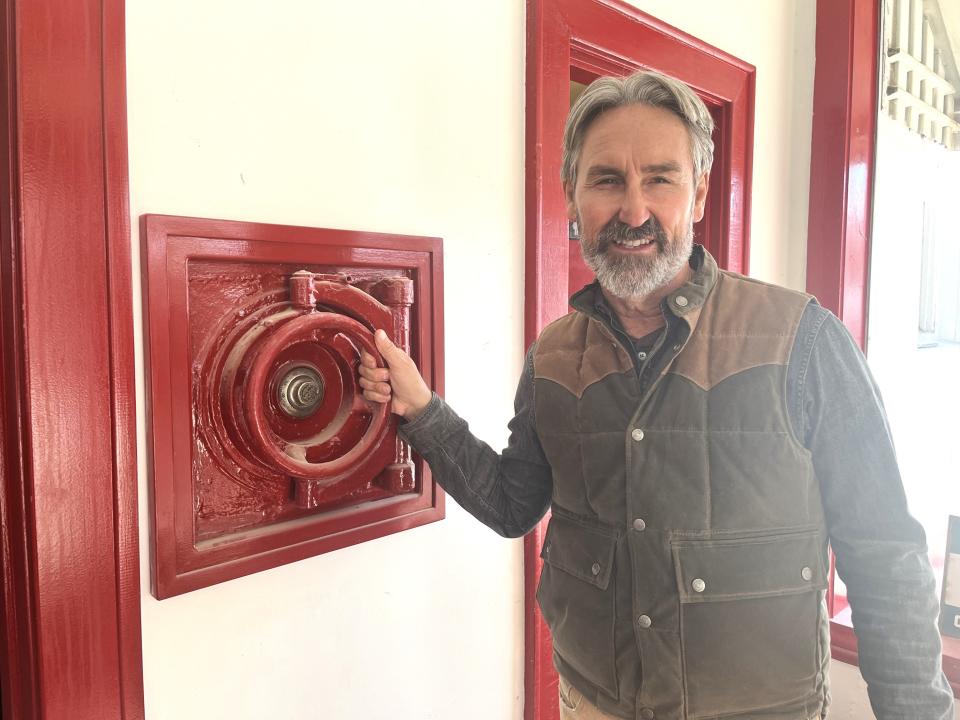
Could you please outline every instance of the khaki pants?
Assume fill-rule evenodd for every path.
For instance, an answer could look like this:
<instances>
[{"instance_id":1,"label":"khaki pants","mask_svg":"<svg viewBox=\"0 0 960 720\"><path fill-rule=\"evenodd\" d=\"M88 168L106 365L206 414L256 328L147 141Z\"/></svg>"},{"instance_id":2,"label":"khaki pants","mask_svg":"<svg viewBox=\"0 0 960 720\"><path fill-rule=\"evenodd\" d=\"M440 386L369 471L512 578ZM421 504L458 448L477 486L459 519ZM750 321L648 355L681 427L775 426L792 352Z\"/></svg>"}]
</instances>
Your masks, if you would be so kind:
<instances>
[{"instance_id":1,"label":"khaki pants","mask_svg":"<svg viewBox=\"0 0 960 720\"><path fill-rule=\"evenodd\" d=\"M559 676L559 707L561 720L621 720L614 716L604 713L583 697L582 693L567 682L564 677Z\"/></svg>"},{"instance_id":2,"label":"khaki pants","mask_svg":"<svg viewBox=\"0 0 960 720\"><path fill-rule=\"evenodd\" d=\"M570 685L561 675L559 681L559 707L561 720L621 720L614 716L604 713L584 698L581 692ZM818 714L809 720L821 720Z\"/></svg>"}]
</instances>

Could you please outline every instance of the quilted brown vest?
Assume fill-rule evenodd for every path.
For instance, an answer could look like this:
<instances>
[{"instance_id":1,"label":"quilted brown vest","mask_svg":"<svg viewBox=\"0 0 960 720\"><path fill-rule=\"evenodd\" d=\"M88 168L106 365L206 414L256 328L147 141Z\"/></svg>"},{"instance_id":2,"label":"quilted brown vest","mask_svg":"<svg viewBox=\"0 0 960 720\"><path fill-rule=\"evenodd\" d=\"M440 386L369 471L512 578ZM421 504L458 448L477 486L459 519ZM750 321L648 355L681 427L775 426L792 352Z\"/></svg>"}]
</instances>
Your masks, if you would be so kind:
<instances>
[{"instance_id":1,"label":"quilted brown vest","mask_svg":"<svg viewBox=\"0 0 960 720\"><path fill-rule=\"evenodd\" d=\"M545 328L534 353L536 427L554 477L552 516L544 546L538 601L552 633L557 670L604 712L640 720L731 718L808 720L824 711L829 644L824 592L827 574L826 533L819 491L808 452L794 434L787 411L786 367L808 296L718 270L709 254L693 280L668 298L671 309L691 326L687 342L664 350L674 357L643 395L630 354L601 320L578 310Z\"/></svg>"}]
</instances>

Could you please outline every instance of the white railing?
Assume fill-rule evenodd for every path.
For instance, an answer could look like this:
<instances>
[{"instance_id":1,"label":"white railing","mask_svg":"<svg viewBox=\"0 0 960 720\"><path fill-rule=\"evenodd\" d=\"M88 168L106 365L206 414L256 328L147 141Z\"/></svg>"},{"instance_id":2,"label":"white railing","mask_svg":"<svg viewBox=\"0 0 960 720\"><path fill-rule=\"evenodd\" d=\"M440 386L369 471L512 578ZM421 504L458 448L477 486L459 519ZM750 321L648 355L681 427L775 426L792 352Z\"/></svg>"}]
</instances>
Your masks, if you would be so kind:
<instances>
[{"instance_id":1,"label":"white railing","mask_svg":"<svg viewBox=\"0 0 960 720\"><path fill-rule=\"evenodd\" d=\"M960 101L957 96L960 83L956 57L952 52L937 0L887 0L884 5L884 45L885 49L884 90L881 94L881 107L891 117L915 132L952 150L960 150Z\"/></svg>"}]
</instances>

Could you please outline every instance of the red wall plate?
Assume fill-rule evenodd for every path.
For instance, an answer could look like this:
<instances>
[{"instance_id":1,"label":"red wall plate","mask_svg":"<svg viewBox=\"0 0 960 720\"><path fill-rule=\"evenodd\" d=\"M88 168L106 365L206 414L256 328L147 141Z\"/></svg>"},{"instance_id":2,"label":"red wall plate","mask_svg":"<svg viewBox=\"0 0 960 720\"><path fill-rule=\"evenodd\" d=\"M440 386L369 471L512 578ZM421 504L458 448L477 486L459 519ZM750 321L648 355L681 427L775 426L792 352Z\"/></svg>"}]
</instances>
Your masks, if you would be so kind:
<instances>
[{"instance_id":1,"label":"red wall plate","mask_svg":"<svg viewBox=\"0 0 960 720\"><path fill-rule=\"evenodd\" d=\"M415 359L430 387L442 393L442 252L440 239L153 215L141 219L150 408L152 533L152 591L161 599L438 520L444 516L443 493L433 481L427 465L396 437L396 420L384 406L365 402L356 383L356 368L362 348L376 354L371 332L381 327Z\"/></svg>"}]
</instances>

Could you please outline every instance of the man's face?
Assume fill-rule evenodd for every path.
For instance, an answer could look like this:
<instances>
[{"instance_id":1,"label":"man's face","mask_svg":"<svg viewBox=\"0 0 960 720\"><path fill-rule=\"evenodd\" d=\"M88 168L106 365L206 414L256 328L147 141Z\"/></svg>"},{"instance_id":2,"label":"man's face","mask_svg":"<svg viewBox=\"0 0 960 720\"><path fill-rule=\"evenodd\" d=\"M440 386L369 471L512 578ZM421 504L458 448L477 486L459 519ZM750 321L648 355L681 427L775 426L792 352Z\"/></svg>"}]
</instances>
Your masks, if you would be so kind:
<instances>
[{"instance_id":1,"label":"man's face","mask_svg":"<svg viewBox=\"0 0 960 720\"><path fill-rule=\"evenodd\" d=\"M707 186L707 174L694 178L689 134L681 120L669 111L642 105L628 105L603 113L587 130L578 162L576 186L566 185L568 217L579 222L583 256L606 290L619 297L639 297L647 295L673 280L686 264L692 248L693 224L703 217Z\"/></svg>"}]
</instances>

